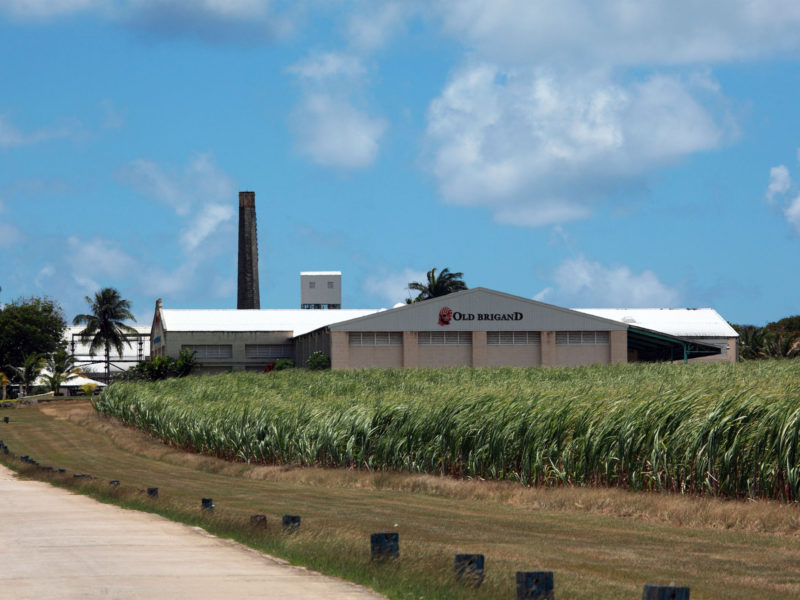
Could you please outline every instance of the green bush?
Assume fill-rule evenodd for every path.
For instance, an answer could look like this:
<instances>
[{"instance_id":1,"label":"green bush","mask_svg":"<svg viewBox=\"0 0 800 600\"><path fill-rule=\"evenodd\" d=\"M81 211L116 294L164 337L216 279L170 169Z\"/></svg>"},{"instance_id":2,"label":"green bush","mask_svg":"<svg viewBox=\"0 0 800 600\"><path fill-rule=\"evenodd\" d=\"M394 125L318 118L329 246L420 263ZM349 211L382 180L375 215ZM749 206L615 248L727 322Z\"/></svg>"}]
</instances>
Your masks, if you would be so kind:
<instances>
[{"instance_id":1,"label":"green bush","mask_svg":"<svg viewBox=\"0 0 800 600\"><path fill-rule=\"evenodd\" d=\"M310 370L323 370L330 369L331 364L329 357L320 351L314 351L309 357L306 362L306 368Z\"/></svg>"},{"instance_id":2,"label":"green bush","mask_svg":"<svg viewBox=\"0 0 800 600\"><path fill-rule=\"evenodd\" d=\"M279 371L294 368L295 364L293 360L289 359L278 359L274 364L272 371Z\"/></svg>"},{"instance_id":3,"label":"green bush","mask_svg":"<svg viewBox=\"0 0 800 600\"><path fill-rule=\"evenodd\" d=\"M195 353L185 348L181 350L177 360L167 356L155 356L150 360L140 363L129 369L116 379L123 381L156 381L169 378L184 377L190 374L196 364Z\"/></svg>"}]
</instances>

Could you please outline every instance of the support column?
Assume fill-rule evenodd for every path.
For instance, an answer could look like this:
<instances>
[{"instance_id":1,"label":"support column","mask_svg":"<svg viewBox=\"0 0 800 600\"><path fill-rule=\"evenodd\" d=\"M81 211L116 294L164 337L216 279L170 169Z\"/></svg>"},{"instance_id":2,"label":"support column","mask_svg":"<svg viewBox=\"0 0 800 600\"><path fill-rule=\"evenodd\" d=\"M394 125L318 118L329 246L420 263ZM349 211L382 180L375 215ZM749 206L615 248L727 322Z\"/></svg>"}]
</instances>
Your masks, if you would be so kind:
<instances>
[{"instance_id":1,"label":"support column","mask_svg":"<svg viewBox=\"0 0 800 600\"><path fill-rule=\"evenodd\" d=\"M419 368L418 332L414 331L403 331L403 368Z\"/></svg>"},{"instance_id":2,"label":"support column","mask_svg":"<svg viewBox=\"0 0 800 600\"><path fill-rule=\"evenodd\" d=\"M623 330L619 331L609 331L610 355L609 359L611 364L624 363L628 363L627 338L627 330Z\"/></svg>"},{"instance_id":3,"label":"support column","mask_svg":"<svg viewBox=\"0 0 800 600\"><path fill-rule=\"evenodd\" d=\"M336 370L350 369L349 350L349 332L339 332L331 331L331 369Z\"/></svg>"},{"instance_id":4,"label":"support column","mask_svg":"<svg viewBox=\"0 0 800 600\"><path fill-rule=\"evenodd\" d=\"M486 367L488 364L487 331L472 331L472 367L477 368L482 367Z\"/></svg>"},{"instance_id":5,"label":"support column","mask_svg":"<svg viewBox=\"0 0 800 600\"><path fill-rule=\"evenodd\" d=\"M557 364L556 345L556 332L552 331L541 331L541 366L554 366Z\"/></svg>"}]
</instances>

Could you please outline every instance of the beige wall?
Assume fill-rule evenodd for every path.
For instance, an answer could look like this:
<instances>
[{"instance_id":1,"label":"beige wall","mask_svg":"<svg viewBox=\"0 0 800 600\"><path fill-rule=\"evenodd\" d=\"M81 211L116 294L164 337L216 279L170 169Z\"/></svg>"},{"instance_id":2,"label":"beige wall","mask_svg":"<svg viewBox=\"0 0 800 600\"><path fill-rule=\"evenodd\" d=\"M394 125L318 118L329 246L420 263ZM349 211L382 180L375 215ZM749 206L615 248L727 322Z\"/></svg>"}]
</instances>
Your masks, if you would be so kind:
<instances>
[{"instance_id":1,"label":"beige wall","mask_svg":"<svg viewBox=\"0 0 800 600\"><path fill-rule=\"evenodd\" d=\"M555 332L541 332L541 345L486 345L487 333L475 330L472 334L472 345L417 345L418 332L403 332L403 346L379 346L373 347L349 346L349 334L345 332L331 332L331 351L332 369L390 368L433 368L455 366L492 367L505 366L525 367L545 365L556 366L573 366L597 364L607 364L611 362L627 362L627 331L610 332L608 345L555 345Z\"/></svg>"},{"instance_id":2,"label":"beige wall","mask_svg":"<svg viewBox=\"0 0 800 600\"><path fill-rule=\"evenodd\" d=\"M556 352L556 331L541 331L541 345L540 349L541 355L540 364L543 366L554 366L559 364Z\"/></svg>"},{"instance_id":3,"label":"beige wall","mask_svg":"<svg viewBox=\"0 0 800 600\"><path fill-rule=\"evenodd\" d=\"M350 366L349 352L350 348L349 343L349 332L336 332L332 331L330 334L330 340L331 352L330 356L332 369L346 369L355 368Z\"/></svg>"},{"instance_id":4,"label":"beige wall","mask_svg":"<svg viewBox=\"0 0 800 600\"><path fill-rule=\"evenodd\" d=\"M627 331L609 331L610 355L609 359L612 364L623 363L628 362L627 337Z\"/></svg>"},{"instance_id":5,"label":"beige wall","mask_svg":"<svg viewBox=\"0 0 800 600\"><path fill-rule=\"evenodd\" d=\"M522 367L537 366L541 365L541 347L537 345L500 345L494 346L488 346L488 355L487 366L493 367L504 366Z\"/></svg>"},{"instance_id":6,"label":"beige wall","mask_svg":"<svg viewBox=\"0 0 800 600\"><path fill-rule=\"evenodd\" d=\"M488 367L488 356L487 335L486 331L472 331L472 347L471 366L476 367Z\"/></svg>"},{"instance_id":7,"label":"beige wall","mask_svg":"<svg viewBox=\"0 0 800 600\"><path fill-rule=\"evenodd\" d=\"M559 366L576 366L596 364L608 364L610 357L610 345L556 345L556 364Z\"/></svg>"},{"instance_id":8,"label":"beige wall","mask_svg":"<svg viewBox=\"0 0 800 600\"><path fill-rule=\"evenodd\" d=\"M389 346L367 347L354 346L349 348L349 368L353 369L368 368L403 368L403 350L402 346Z\"/></svg>"},{"instance_id":9,"label":"beige wall","mask_svg":"<svg viewBox=\"0 0 800 600\"><path fill-rule=\"evenodd\" d=\"M456 366L471 366L472 356L472 345L456 345L448 346L426 345L424 346L419 346L419 363L421 367L429 368Z\"/></svg>"},{"instance_id":10,"label":"beige wall","mask_svg":"<svg viewBox=\"0 0 800 600\"><path fill-rule=\"evenodd\" d=\"M418 336L418 332L405 331L403 334L403 368L414 368L419 367L419 359Z\"/></svg>"}]
</instances>

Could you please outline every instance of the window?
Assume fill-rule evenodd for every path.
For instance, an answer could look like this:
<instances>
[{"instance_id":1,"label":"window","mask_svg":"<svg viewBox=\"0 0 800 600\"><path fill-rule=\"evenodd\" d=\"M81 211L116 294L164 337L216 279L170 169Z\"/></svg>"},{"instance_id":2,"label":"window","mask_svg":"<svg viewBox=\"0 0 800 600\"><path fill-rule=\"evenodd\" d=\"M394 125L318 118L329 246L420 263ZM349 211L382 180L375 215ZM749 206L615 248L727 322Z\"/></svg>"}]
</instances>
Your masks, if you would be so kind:
<instances>
[{"instance_id":1,"label":"window","mask_svg":"<svg viewBox=\"0 0 800 600\"><path fill-rule=\"evenodd\" d=\"M350 332L349 337L349 346L402 346L402 332Z\"/></svg>"},{"instance_id":2,"label":"window","mask_svg":"<svg viewBox=\"0 0 800 600\"><path fill-rule=\"evenodd\" d=\"M232 345L183 345L181 350L187 349L191 352L196 352L195 356L198 360L205 359L228 359L232 358Z\"/></svg>"},{"instance_id":3,"label":"window","mask_svg":"<svg viewBox=\"0 0 800 600\"><path fill-rule=\"evenodd\" d=\"M423 331L418 333L418 345L472 345L472 331Z\"/></svg>"},{"instance_id":4,"label":"window","mask_svg":"<svg viewBox=\"0 0 800 600\"><path fill-rule=\"evenodd\" d=\"M334 287L334 282L332 281L328 281L327 284L328 289L333 289Z\"/></svg>"},{"instance_id":5,"label":"window","mask_svg":"<svg viewBox=\"0 0 800 600\"><path fill-rule=\"evenodd\" d=\"M605 345L609 344L609 332L605 331L574 331L566 332L556 332L556 345Z\"/></svg>"},{"instance_id":6,"label":"window","mask_svg":"<svg viewBox=\"0 0 800 600\"><path fill-rule=\"evenodd\" d=\"M291 344L245 344L245 354L247 359L264 359L287 358L293 357L293 348Z\"/></svg>"},{"instance_id":7,"label":"window","mask_svg":"<svg viewBox=\"0 0 800 600\"><path fill-rule=\"evenodd\" d=\"M489 331L487 334L487 345L541 345L541 337L540 332L512 331Z\"/></svg>"},{"instance_id":8,"label":"window","mask_svg":"<svg viewBox=\"0 0 800 600\"><path fill-rule=\"evenodd\" d=\"M312 281L310 281L309 284L309 289L315 289L316 285L316 282Z\"/></svg>"}]
</instances>

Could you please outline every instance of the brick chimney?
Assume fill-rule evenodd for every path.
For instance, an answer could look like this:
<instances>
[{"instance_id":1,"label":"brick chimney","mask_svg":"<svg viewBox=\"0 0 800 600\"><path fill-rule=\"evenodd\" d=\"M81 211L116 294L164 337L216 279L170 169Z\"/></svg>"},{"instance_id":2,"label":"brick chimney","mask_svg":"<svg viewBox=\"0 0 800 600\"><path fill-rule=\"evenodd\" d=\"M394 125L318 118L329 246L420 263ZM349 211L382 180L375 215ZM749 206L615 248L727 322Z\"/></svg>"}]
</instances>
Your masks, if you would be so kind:
<instances>
[{"instance_id":1,"label":"brick chimney","mask_svg":"<svg viewBox=\"0 0 800 600\"><path fill-rule=\"evenodd\" d=\"M239 195L239 234L238 257L238 282L237 309L260 309L259 281L258 276L258 255L257 232L255 205L255 193L251 191L241 191Z\"/></svg>"}]
</instances>

